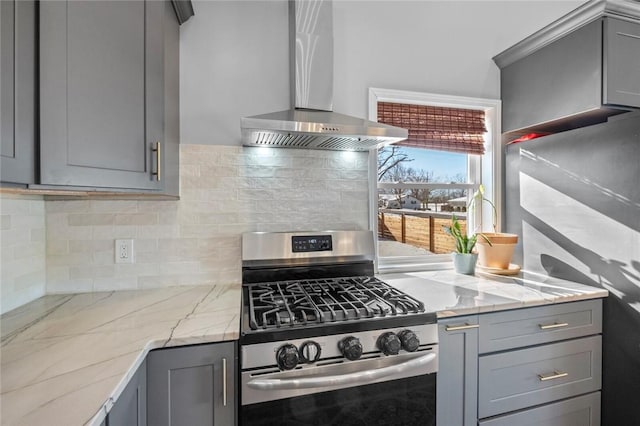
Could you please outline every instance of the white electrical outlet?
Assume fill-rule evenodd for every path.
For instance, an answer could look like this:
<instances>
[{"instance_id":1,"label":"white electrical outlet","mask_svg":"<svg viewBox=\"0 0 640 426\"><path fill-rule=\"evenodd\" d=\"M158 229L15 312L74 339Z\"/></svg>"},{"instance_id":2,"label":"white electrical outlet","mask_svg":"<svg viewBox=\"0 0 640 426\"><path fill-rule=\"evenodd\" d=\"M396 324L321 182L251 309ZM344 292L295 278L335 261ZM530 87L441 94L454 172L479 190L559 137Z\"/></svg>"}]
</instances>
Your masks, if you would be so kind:
<instances>
[{"instance_id":1,"label":"white electrical outlet","mask_svg":"<svg viewBox=\"0 0 640 426\"><path fill-rule=\"evenodd\" d=\"M134 263L133 240L131 239L116 239L115 242L115 263Z\"/></svg>"}]
</instances>

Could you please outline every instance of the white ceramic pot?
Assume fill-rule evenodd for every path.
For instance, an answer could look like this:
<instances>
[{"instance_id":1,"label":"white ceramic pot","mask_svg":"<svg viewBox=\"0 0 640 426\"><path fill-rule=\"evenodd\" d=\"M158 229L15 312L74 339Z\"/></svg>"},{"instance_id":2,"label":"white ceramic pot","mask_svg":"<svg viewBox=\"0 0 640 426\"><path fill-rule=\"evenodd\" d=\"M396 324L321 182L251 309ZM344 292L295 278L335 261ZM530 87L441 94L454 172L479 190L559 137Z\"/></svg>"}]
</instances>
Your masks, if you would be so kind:
<instances>
[{"instance_id":1,"label":"white ceramic pot","mask_svg":"<svg viewBox=\"0 0 640 426\"><path fill-rule=\"evenodd\" d=\"M457 253L452 253L452 257L454 265L454 270L458 273L469 275L473 275L475 272L475 268L478 257L478 253Z\"/></svg>"}]
</instances>

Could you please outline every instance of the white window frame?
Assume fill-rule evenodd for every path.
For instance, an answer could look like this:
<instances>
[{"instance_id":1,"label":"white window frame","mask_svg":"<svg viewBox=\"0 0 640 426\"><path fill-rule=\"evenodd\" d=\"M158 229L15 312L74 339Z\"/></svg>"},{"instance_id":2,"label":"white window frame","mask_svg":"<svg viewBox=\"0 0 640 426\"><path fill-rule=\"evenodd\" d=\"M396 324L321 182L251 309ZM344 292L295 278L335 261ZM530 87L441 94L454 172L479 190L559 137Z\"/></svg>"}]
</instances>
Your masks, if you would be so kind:
<instances>
[{"instance_id":1,"label":"white window frame","mask_svg":"<svg viewBox=\"0 0 640 426\"><path fill-rule=\"evenodd\" d=\"M473 184L421 184L436 188L465 186L471 194L481 183L485 188L485 197L493 202L497 211L497 232L502 221L502 193L503 189L502 174L501 125L501 101L497 99L476 98L377 88L369 88L369 120L377 122L377 106L379 102L386 102L481 110L485 112L487 135L485 142L485 154L468 162L468 176L473 179ZM378 234L378 207L377 150L372 150L369 155L369 226L376 238L376 271L381 272L391 272L417 270L448 269L452 267L449 254L439 255L416 256L381 260L378 256L377 238ZM474 229L493 232L493 212L486 202L474 217L468 217L468 230ZM383 186L392 186L395 184L386 184Z\"/></svg>"}]
</instances>

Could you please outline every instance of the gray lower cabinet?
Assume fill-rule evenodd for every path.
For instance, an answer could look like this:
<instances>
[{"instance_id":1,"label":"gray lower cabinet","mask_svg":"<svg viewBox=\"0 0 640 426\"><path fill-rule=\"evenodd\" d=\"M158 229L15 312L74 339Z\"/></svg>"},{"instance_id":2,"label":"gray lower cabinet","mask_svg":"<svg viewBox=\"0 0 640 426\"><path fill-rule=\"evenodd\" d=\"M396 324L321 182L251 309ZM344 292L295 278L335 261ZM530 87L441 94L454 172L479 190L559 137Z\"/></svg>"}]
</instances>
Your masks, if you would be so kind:
<instances>
[{"instance_id":1,"label":"gray lower cabinet","mask_svg":"<svg viewBox=\"0 0 640 426\"><path fill-rule=\"evenodd\" d=\"M36 1L24 0L1 0L0 5L0 125L1 181L20 184L30 184L36 181L35 171L36 95L36 30Z\"/></svg>"},{"instance_id":2,"label":"gray lower cabinet","mask_svg":"<svg viewBox=\"0 0 640 426\"><path fill-rule=\"evenodd\" d=\"M169 143L170 153L177 145L177 120L167 116L166 110L177 114L177 109L166 103L178 101L165 98L165 92L177 94L177 56L176 52L166 52L167 47L177 50L179 27L170 2L149 0L117 1L70 1L53 0L39 3L40 167L40 184L49 185L152 190L162 190L167 163L163 158ZM164 56L176 62L170 65Z\"/></svg>"},{"instance_id":3,"label":"gray lower cabinet","mask_svg":"<svg viewBox=\"0 0 640 426\"><path fill-rule=\"evenodd\" d=\"M594 426L600 425L601 407L601 392L595 392L590 394L569 399L535 408L485 420L479 422L479 426Z\"/></svg>"},{"instance_id":4,"label":"gray lower cabinet","mask_svg":"<svg viewBox=\"0 0 640 426\"><path fill-rule=\"evenodd\" d=\"M439 339L439 371L437 383L437 402L436 413L438 425L453 425L466 426L477 425L477 391L478 369L478 315L452 318L438 321Z\"/></svg>"},{"instance_id":5,"label":"gray lower cabinet","mask_svg":"<svg viewBox=\"0 0 640 426\"><path fill-rule=\"evenodd\" d=\"M602 300L592 300L443 319L439 321L439 363L437 397L437 422L442 425L553 425L600 426L600 391L602 384Z\"/></svg>"},{"instance_id":6,"label":"gray lower cabinet","mask_svg":"<svg viewBox=\"0 0 640 426\"><path fill-rule=\"evenodd\" d=\"M602 337L598 335L585 338L532 347L487 355L479 357L478 400L478 411L480 419L537 405L543 404L586 393L598 391L601 387L602 367Z\"/></svg>"},{"instance_id":7,"label":"gray lower cabinet","mask_svg":"<svg viewBox=\"0 0 640 426\"><path fill-rule=\"evenodd\" d=\"M601 333L602 327L602 304L600 299L572 303L544 306L531 309L506 311L480 316L479 321L481 331L479 345L479 352L483 354L504 350L553 342L573 338L593 335Z\"/></svg>"},{"instance_id":8,"label":"gray lower cabinet","mask_svg":"<svg viewBox=\"0 0 640 426\"><path fill-rule=\"evenodd\" d=\"M147 367L144 361L129 382L109 412L105 424L108 426L147 426Z\"/></svg>"},{"instance_id":9,"label":"gray lower cabinet","mask_svg":"<svg viewBox=\"0 0 640 426\"><path fill-rule=\"evenodd\" d=\"M151 351L148 356L148 397L147 402L148 424L156 426L201 425L212 425L227 426L236 424L235 396L236 382L235 368L237 353L235 342L221 343L164 349Z\"/></svg>"}]
</instances>

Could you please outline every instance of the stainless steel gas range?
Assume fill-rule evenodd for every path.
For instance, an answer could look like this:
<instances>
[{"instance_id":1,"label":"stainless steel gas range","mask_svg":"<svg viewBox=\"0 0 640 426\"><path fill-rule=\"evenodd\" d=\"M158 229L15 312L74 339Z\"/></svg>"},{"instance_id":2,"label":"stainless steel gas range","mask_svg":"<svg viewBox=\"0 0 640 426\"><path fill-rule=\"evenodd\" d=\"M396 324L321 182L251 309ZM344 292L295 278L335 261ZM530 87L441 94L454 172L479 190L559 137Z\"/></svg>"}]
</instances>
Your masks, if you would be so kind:
<instances>
[{"instance_id":1,"label":"stainless steel gas range","mask_svg":"<svg viewBox=\"0 0 640 426\"><path fill-rule=\"evenodd\" d=\"M437 333L436 316L421 302L378 279L373 275L374 241L370 231L328 231L305 233L251 233L243 235L243 310L241 340L241 399L240 422L246 425L435 425L435 384L437 368Z\"/></svg>"}]
</instances>

